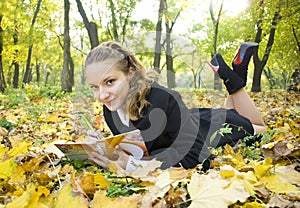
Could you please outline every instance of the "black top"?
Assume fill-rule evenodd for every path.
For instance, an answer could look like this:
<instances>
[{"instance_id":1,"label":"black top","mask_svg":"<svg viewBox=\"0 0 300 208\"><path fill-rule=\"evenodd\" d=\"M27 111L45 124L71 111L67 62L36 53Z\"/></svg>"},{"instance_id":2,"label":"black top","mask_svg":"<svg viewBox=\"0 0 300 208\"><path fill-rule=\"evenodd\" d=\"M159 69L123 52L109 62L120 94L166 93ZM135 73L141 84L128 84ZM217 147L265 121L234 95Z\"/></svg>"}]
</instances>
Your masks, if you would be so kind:
<instances>
[{"instance_id":1,"label":"black top","mask_svg":"<svg viewBox=\"0 0 300 208\"><path fill-rule=\"evenodd\" d=\"M249 120L237 114L236 110L215 109L203 108L190 110L183 102L179 93L154 83L152 86L149 94L146 98L150 104L142 110L143 117L136 121L129 121L129 127L123 124L120 119L117 111L110 111L104 105L104 115L106 122L114 135L127 132L135 129L139 129L144 140L147 148L150 155L163 162L162 168L181 165L185 168L190 168L194 167L205 159L210 156L207 146L215 146L227 144L233 145L240 138L244 137L246 131L253 135L253 129ZM234 123L232 134L228 134L221 138L219 134L211 144L210 139L212 134L222 127L223 123ZM242 132L237 126L242 126Z\"/></svg>"}]
</instances>

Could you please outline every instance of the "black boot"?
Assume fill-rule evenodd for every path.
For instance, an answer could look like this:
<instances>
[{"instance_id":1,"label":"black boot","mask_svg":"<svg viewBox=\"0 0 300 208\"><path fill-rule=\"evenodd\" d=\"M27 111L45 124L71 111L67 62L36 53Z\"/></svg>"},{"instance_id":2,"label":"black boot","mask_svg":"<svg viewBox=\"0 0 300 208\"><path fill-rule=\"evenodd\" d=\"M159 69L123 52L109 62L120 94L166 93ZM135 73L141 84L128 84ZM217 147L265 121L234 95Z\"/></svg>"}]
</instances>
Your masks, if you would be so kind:
<instances>
[{"instance_id":1,"label":"black boot","mask_svg":"<svg viewBox=\"0 0 300 208\"><path fill-rule=\"evenodd\" d=\"M232 94L238 90L244 87L246 84L234 71L230 69L228 65L226 64L221 55L222 54L217 53L213 58L212 64L216 65L216 64L218 65L218 69L217 72L224 83L229 94Z\"/></svg>"},{"instance_id":2,"label":"black boot","mask_svg":"<svg viewBox=\"0 0 300 208\"><path fill-rule=\"evenodd\" d=\"M258 46L259 44L255 42L244 42L240 47L232 63L233 71L239 75L244 81L246 84L247 82L247 75L248 65L252 55L253 55L258 48Z\"/></svg>"}]
</instances>

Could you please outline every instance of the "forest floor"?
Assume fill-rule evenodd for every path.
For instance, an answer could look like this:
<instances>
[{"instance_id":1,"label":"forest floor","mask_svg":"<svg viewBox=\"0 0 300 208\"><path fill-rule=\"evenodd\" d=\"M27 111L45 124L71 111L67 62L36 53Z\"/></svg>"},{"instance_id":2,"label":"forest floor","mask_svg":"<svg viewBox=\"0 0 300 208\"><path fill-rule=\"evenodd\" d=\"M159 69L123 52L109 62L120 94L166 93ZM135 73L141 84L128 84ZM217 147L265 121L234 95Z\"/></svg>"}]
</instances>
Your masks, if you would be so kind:
<instances>
[{"instance_id":1,"label":"forest floor","mask_svg":"<svg viewBox=\"0 0 300 208\"><path fill-rule=\"evenodd\" d=\"M102 109L99 103L95 102L90 93L83 91L66 94L54 87L41 87L28 85L21 90L10 90L0 96L0 207L69 207L121 207L152 207L256 207L300 207L300 95L293 92L277 91L249 93L261 112L268 129L262 136L262 140L250 146L245 146L245 137L235 149L229 146L211 150L215 157L208 172L201 171L201 164L193 169L171 168L164 170L159 169L160 162L152 160L146 168L140 168L129 174L124 172L116 164L111 164L110 170L104 170L87 161L71 161L64 157L60 158L48 150L51 143L58 140L77 141L86 138L87 125L80 115L85 114L94 127L109 135L109 131L101 117ZM225 97L225 92L218 92L206 90L178 89L186 103L190 107L222 107Z\"/></svg>"}]
</instances>

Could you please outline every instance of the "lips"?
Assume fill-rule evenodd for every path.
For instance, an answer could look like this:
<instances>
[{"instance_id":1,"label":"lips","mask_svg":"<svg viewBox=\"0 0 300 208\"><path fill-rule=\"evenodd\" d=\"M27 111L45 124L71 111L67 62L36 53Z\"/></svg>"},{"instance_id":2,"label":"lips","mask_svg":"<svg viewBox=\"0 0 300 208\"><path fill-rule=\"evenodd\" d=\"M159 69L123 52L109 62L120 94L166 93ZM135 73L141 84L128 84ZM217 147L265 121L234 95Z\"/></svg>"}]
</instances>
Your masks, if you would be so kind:
<instances>
[{"instance_id":1,"label":"lips","mask_svg":"<svg viewBox=\"0 0 300 208\"><path fill-rule=\"evenodd\" d=\"M109 100L111 101L104 102L106 106L112 106L112 103L117 99L115 98L113 99Z\"/></svg>"}]
</instances>

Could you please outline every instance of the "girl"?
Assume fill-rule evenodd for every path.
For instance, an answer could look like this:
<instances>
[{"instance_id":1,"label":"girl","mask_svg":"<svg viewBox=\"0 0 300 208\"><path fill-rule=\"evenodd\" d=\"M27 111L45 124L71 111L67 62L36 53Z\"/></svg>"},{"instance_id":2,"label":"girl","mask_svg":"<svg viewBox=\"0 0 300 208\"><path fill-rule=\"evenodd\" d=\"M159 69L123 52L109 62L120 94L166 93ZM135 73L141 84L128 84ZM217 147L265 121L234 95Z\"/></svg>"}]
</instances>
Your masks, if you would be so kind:
<instances>
[{"instance_id":1,"label":"girl","mask_svg":"<svg viewBox=\"0 0 300 208\"><path fill-rule=\"evenodd\" d=\"M246 84L247 68L251 56L258 45L254 43L243 43L233 62L233 70L230 69L218 53L214 58L214 65L210 64L213 70L220 75L229 93L225 108L215 109L206 108L194 109L188 109L178 92L165 88L157 83L157 75L153 72L146 72L144 67L133 53L115 42L104 42L90 52L87 56L85 64L87 81L94 92L94 97L103 103L103 109L105 121L114 135L127 132L136 129L140 130L151 158L155 158L163 162L161 168L166 168L174 166L182 166L186 168L191 168L204 161L210 156L208 147L222 146L226 144L232 145L246 136L265 131L265 125L255 105L243 88ZM146 166L147 160L138 160L124 153L118 146L115 150L119 156L115 162L127 171L134 171L137 166ZM88 159L107 169L111 160L103 155L96 153L92 153ZM211 136L223 126L227 123L232 129L232 134L218 135L211 141ZM90 132L90 136L98 136Z\"/></svg>"}]
</instances>

